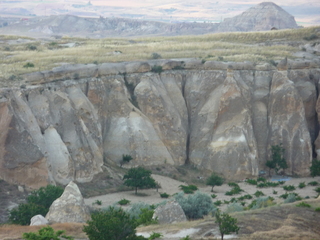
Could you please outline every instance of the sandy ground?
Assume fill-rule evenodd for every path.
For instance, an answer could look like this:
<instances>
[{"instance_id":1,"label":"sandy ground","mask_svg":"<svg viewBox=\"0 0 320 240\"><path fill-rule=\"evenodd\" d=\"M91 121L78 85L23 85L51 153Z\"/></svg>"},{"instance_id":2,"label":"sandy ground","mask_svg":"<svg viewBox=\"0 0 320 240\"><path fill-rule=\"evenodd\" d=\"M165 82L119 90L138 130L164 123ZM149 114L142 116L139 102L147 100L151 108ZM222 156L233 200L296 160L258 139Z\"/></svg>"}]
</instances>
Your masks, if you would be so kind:
<instances>
[{"instance_id":1,"label":"sandy ground","mask_svg":"<svg viewBox=\"0 0 320 240\"><path fill-rule=\"evenodd\" d=\"M148 189L142 190L138 189L138 195L135 195L134 191L128 191L108 194L85 199L85 203L91 207L96 200L102 201L102 206L93 205L97 207L104 208L115 204L122 199L127 199L131 201L130 204L140 202L144 202L150 204L156 204L164 201L168 199L161 198L159 193L166 193L172 195L181 191L179 188L180 185L186 185L188 184L164 176L156 175L151 176L162 186L158 190L154 189ZM224 194L232 189L226 183L221 186L214 187L214 194L218 196L213 201L221 200L223 202L224 200L228 201L232 198L237 198L243 195L249 194L252 195L258 190L263 192L267 196L275 197L275 202L282 203L283 199L279 196L287 192L283 188L284 185L292 185L297 188L292 192L298 193L303 198L308 196L311 198L317 197L318 193L313 190L319 186L312 186L308 185L309 182L314 181L320 182L320 177L316 177L314 178L290 178L282 185L272 188L257 188L256 186L250 185L244 182L239 182L239 187L245 191L240 194L232 196L227 196ZM197 229L185 229L178 233L163 232L164 238L161 239L179 239L187 235L191 235L197 231ZM210 185L205 187L200 187L199 190L210 195L212 194ZM307 186L301 189L297 186L303 181ZM224 204L219 207L222 210L226 209L227 204ZM139 233L147 237L149 233ZM276 190L277 194L272 193ZM270 181L273 179L267 179ZM247 200L250 202L253 200Z\"/></svg>"}]
</instances>

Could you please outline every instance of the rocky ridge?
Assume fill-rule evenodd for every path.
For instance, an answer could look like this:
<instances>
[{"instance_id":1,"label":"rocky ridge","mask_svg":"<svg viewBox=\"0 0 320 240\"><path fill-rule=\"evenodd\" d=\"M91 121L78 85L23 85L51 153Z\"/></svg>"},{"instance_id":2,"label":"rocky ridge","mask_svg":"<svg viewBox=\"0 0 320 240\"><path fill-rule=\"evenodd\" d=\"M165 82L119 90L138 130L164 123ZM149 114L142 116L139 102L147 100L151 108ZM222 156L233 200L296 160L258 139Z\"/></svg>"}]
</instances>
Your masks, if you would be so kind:
<instances>
[{"instance_id":1,"label":"rocky ridge","mask_svg":"<svg viewBox=\"0 0 320 240\"><path fill-rule=\"evenodd\" d=\"M94 38L99 38L121 36L144 36L148 35L159 36L193 35L220 32L231 32L266 31L273 28L280 29L287 29L298 28L293 16L286 12L282 8L271 2L263 2L251 8L239 15L232 18L228 18L220 23L206 23L186 22L172 23L156 21L150 21L121 18L104 18L100 16L100 18L84 18L71 15L61 15L45 17L38 17L24 21L12 22L7 26L0 28L0 34L17 34L17 32L30 36L53 35L82 36Z\"/></svg>"},{"instance_id":2,"label":"rocky ridge","mask_svg":"<svg viewBox=\"0 0 320 240\"><path fill-rule=\"evenodd\" d=\"M145 62L106 63L99 65L70 65L56 68L50 71L32 73L23 76L27 87L16 89L1 89L0 110L0 148L0 177L8 182L35 188L51 183L67 184L72 180L78 182L88 182L105 167L120 163L123 154L129 154L134 158L130 165L158 165L165 164L176 165L191 164L200 169L216 172L227 178L237 180L258 175L258 171L265 168L265 163L270 153L270 146L282 143L286 150L285 154L289 167L285 172L290 175L308 176L312 158L319 152L318 127L319 102L317 92L320 76L320 60L286 61L278 64L278 68L268 64L258 65L249 62L241 63L231 63L208 61L204 63L196 59L184 59L182 60L157 60ZM157 73L151 71L152 66L162 66L163 72Z\"/></svg>"}]
</instances>

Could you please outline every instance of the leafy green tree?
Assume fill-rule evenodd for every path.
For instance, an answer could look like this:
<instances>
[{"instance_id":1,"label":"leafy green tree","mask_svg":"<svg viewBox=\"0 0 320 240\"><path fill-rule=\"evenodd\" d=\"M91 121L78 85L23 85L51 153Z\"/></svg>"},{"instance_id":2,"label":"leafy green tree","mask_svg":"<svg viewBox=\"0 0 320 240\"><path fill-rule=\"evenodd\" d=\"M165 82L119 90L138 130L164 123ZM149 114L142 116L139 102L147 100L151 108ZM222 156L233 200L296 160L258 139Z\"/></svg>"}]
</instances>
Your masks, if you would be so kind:
<instances>
[{"instance_id":1,"label":"leafy green tree","mask_svg":"<svg viewBox=\"0 0 320 240\"><path fill-rule=\"evenodd\" d=\"M34 216L40 214L44 216L48 213L50 207L54 200L55 200L61 196L63 192L63 188L58 186L48 185L32 192L27 198L27 203L21 203L18 207L11 210L9 214L9 220L11 223L23 225L30 225L30 219Z\"/></svg>"},{"instance_id":2,"label":"leafy green tree","mask_svg":"<svg viewBox=\"0 0 320 240\"><path fill-rule=\"evenodd\" d=\"M212 186L211 192L213 192L213 187L216 186L220 186L224 183L224 179L223 178L219 176L214 173L212 173L212 174L208 179L207 177L206 184L207 185Z\"/></svg>"},{"instance_id":3,"label":"leafy green tree","mask_svg":"<svg viewBox=\"0 0 320 240\"><path fill-rule=\"evenodd\" d=\"M214 221L218 224L220 233L221 235L221 240L223 240L225 234L229 234L234 232L237 234L240 229L237 225L237 220L236 218L232 218L229 214L225 213L221 213L220 210L217 210L215 214L216 221Z\"/></svg>"},{"instance_id":4,"label":"leafy green tree","mask_svg":"<svg viewBox=\"0 0 320 240\"><path fill-rule=\"evenodd\" d=\"M312 164L310 168L310 172L312 177L319 176L320 176L320 161L316 159L313 159L312 162Z\"/></svg>"},{"instance_id":5,"label":"leafy green tree","mask_svg":"<svg viewBox=\"0 0 320 240\"><path fill-rule=\"evenodd\" d=\"M135 167L137 168L132 168L125 174L123 178L125 181L124 180L124 185L135 188L135 194L137 194L137 189L140 188L154 188L157 186L155 181L151 176L151 171L147 170L142 167Z\"/></svg>"},{"instance_id":6,"label":"leafy green tree","mask_svg":"<svg viewBox=\"0 0 320 240\"><path fill-rule=\"evenodd\" d=\"M278 144L280 145L275 145L271 146L271 153L272 151L271 158L273 159L266 162L266 166L269 167L269 175L270 173L270 169L275 169L277 175L282 168L284 170L288 168L287 162L286 161L284 157L284 154L285 150L282 146L282 144Z\"/></svg>"},{"instance_id":7,"label":"leafy green tree","mask_svg":"<svg viewBox=\"0 0 320 240\"><path fill-rule=\"evenodd\" d=\"M122 159L120 163L120 166L121 168L123 164L128 163L132 160L133 160L132 156L130 155L124 155L126 154L122 155Z\"/></svg>"},{"instance_id":8,"label":"leafy green tree","mask_svg":"<svg viewBox=\"0 0 320 240\"><path fill-rule=\"evenodd\" d=\"M73 240L74 238L70 236L62 235L65 232L60 230L56 232L55 233L53 228L49 226L47 226L42 228L36 233L31 232L29 233L24 233L23 235L23 239L28 240L63 240L61 239Z\"/></svg>"},{"instance_id":9,"label":"leafy green tree","mask_svg":"<svg viewBox=\"0 0 320 240\"><path fill-rule=\"evenodd\" d=\"M134 240L139 239L136 235L136 231L137 223L134 218L131 218L130 215L120 208L116 209L110 206L106 211L100 211L96 212L91 215L91 220L87 221L87 225L83 226L83 231L86 233L90 240Z\"/></svg>"}]
</instances>

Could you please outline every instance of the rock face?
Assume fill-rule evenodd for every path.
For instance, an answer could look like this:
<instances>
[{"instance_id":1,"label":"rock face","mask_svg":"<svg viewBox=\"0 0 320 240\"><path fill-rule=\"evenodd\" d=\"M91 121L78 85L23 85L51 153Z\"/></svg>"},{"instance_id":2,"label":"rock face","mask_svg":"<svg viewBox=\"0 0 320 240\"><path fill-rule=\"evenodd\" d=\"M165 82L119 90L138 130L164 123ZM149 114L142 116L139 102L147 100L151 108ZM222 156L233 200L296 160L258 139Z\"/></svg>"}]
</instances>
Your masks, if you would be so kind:
<instances>
[{"instance_id":1,"label":"rock face","mask_svg":"<svg viewBox=\"0 0 320 240\"><path fill-rule=\"evenodd\" d=\"M269 158L271 146L282 143L285 150L285 157L289 166L287 174L307 176L313 156L319 158L320 147L318 115L320 111L317 89L320 77L320 62L316 60L293 61L285 59L278 69L268 64L255 66L251 63L229 63L208 61L203 64L198 59L184 60L184 70L171 70L176 66L180 66L182 61L158 60L146 62L116 63L96 65L80 65L66 66L49 71L27 74L23 78L30 85L25 89L2 89L0 93L0 177L6 181L34 188L51 183L66 184L70 181L87 182L100 172L103 164L119 164L124 153L133 156L131 166L167 164L176 165L191 164L201 169L216 172L230 179L237 180L258 175L259 170L266 170L265 163ZM166 70L160 74L149 72L153 65L162 65ZM79 79L72 79L74 72L78 73Z\"/></svg>"},{"instance_id":2,"label":"rock face","mask_svg":"<svg viewBox=\"0 0 320 240\"><path fill-rule=\"evenodd\" d=\"M48 225L49 223L47 219L41 215L37 215L33 217L32 216L30 226L44 225Z\"/></svg>"},{"instance_id":3,"label":"rock face","mask_svg":"<svg viewBox=\"0 0 320 240\"><path fill-rule=\"evenodd\" d=\"M172 201L168 202L164 205L157 207L154 212L153 219L155 219L157 218L159 223L162 224L167 224L171 223L187 221L186 215L180 205L175 201Z\"/></svg>"},{"instance_id":4,"label":"rock face","mask_svg":"<svg viewBox=\"0 0 320 240\"><path fill-rule=\"evenodd\" d=\"M72 222L83 223L90 219L90 214L88 209L84 202L84 200L78 187L75 183L71 181L66 187L61 197L55 200L50 207L49 211L46 216L46 219L51 223L59 223Z\"/></svg>"},{"instance_id":5,"label":"rock face","mask_svg":"<svg viewBox=\"0 0 320 240\"><path fill-rule=\"evenodd\" d=\"M298 28L296 23L294 17L272 2L262 2L239 15L232 18L225 19L219 26L218 29L219 32L224 32L241 31L239 32L248 31L261 31L274 29L285 29Z\"/></svg>"}]
</instances>

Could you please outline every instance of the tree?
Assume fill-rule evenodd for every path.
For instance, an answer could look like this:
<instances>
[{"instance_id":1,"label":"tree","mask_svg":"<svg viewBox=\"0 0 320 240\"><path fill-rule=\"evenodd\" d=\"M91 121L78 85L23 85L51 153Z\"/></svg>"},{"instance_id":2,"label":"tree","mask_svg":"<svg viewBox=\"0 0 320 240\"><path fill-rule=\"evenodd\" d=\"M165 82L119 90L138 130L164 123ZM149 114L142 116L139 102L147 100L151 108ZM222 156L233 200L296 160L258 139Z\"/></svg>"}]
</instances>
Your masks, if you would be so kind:
<instances>
[{"instance_id":1,"label":"tree","mask_svg":"<svg viewBox=\"0 0 320 240\"><path fill-rule=\"evenodd\" d=\"M320 161L316 159L313 159L312 162L312 164L310 168L310 172L312 177L319 176L320 176Z\"/></svg>"},{"instance_id":2,"label":"tree","mask_svg":"<svg viewBox=\"0 0 320 240\"><path fill-rule=\"evenodd\" d=\"M48 213L50 207L54 200L55 200L61 196L63 192L63 188L58 186L48 185L32 192L27 198L27 203L22 203L17 207L12 209L9 214L9 220L11 223L23 225L30 225L30 219L34 216L40 214L44 216Z\"/></svg>"},{"instance_id":3,"label":"tree","mask_svg":"<svg viewBox=\"0 0 320 240\"><path fill-rule=\"evenodd\" d=\"M123 154L122 157L122 159L120 163L120 167L122 167L123 164L128 163L133 159L131 155L127 155Z\"/></svg>"},{"instance_id":4,"label":"tree","mask_svg":"<svg viewBox=\"0 0 320 240\"><path fill-rule=\"evenodd\" d=\"M212 174L206 181L206 185L212 186L211 192L213 192L213 187L216 186L221 186L223 184L224 180L223 178L219 176L214 173L212 173Z\"/></svg>"},{"instance_id":5,"label":"tree","mask_svg":"<svg viewBox=\"0 0 320 240\"><path fill-rule=\"evenodd\" d=\"M132 168L124 175L123 179L125 180L124 185L135 188L135 194L137 194L137 189L145 187L146 188L153 188L157 186L155 181L151 176L151 171L147 170L142 167L135 167L137 168Z\"/></svg>"},{"instance_id":6,"label":"tree","mask_svg":"<svg viewBox=\"0 0 320 240\"><path fill-rule=\"evenodd\" d=\"M130 217L131 216L121 208L116 209L110 206L106 211L100 211L96 212L91 215L91 220L87 221L87 225L83 226L83 231L86 233L90 240L136 240L137 238L135 229L137 226L135 219Z\"/></svg>"},{"instance_id":7,"label":"tree","mask_svg":"<svg viewBox=\"0 0 320 240\"><path fill-rule=\"evenodd\" d=\"M284 157L284 154L285 150L282 146L282 144L278 144L280 145L275 145L271 146L271 152L272 152L271 156L272 160L267 161L266 164L266 165L269 169L269 175L270 173L270 169L275 169L276 174L278 174L281 169L285 170L288 166L286 161Z\"/></svg>"},{"instance_id":8,"label":"tree","mask_svg":"<svg viewBox=\"0 0 320 240\"><path fill-rule=\"evenodd\" d=\"M237 225L237 219L232 217L226 213L221 213L220 210L217 210L215 214L216 221L214 221L218 224L220 233L221 235L221 240L223 240L225 234L229 234L234 232L237 234L240 229Z\"/></svg>"},{"instance_id":9,"label":"tree","mask_svg":"<svg viewBox=\"0 0 320 240\"><path fill-rule=\"evenodd\" d=\"M23 235L23 239L28 240L63 240L61 239L73 240L74 238L70 236L62 235L65 232L61 230L60 230L56 232L55 233L53 227L47 226L42 228L36 233L31 232L29 233L24 233Z\"/></svg>"}]
</instances>

